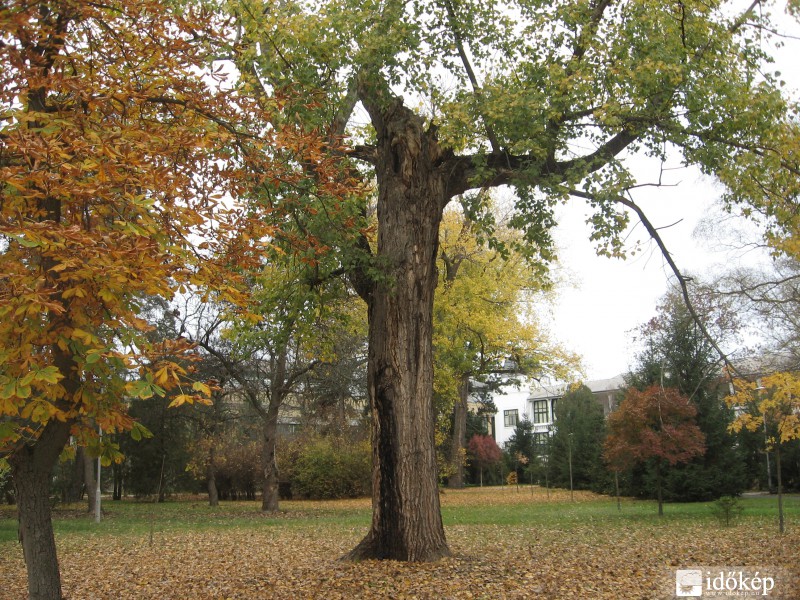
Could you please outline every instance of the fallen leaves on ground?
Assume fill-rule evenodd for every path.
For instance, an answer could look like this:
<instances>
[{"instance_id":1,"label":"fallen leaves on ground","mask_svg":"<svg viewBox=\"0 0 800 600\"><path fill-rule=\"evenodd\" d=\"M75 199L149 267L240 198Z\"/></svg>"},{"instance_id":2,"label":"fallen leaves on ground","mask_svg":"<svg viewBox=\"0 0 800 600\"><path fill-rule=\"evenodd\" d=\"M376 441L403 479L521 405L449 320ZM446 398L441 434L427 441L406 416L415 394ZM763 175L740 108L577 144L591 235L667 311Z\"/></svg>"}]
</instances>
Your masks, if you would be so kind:
<instances>
[{"instance_id":1,"label":"fallen leaves on ground","mask_svg":"<svg viewBox=\"0 0 800 600\"><path fill-rule=\"evenodd\" d=\"M447 534L453 556L432 564L414 564L385 561L344 562L336 560L355 545L364 534L365 528L303 518L267 526L260 524L196 531L156 531L151 546L149 536L63 535L58 541L64 593L71 600L124 598L128 599L373 598L434 598L438 599L499 598L653 600L675 596L675 570L695 566L770 566L784 569L784 598L798 598L800 535L794 530L780 538L771 523L757 518L745 519L738 526L723 528L707 520L664 521L653 519L633 519L610 525L601 518L565 525L563 521L530 525L448 525ZM14 600L25 598L25 570L19 545L0 543L0 598ZM526 502L543 502L542 497L486 488L456 492L446 491L442 500L444 507L481 503L510 505ZM292 503L289 514L310 515L316 510L369 510L369 499L331 503ZM575 500L608 504L609 499L580 492ZM552 496L550 502L569 500L569 491Z\"/></svg>"}]
</instances>

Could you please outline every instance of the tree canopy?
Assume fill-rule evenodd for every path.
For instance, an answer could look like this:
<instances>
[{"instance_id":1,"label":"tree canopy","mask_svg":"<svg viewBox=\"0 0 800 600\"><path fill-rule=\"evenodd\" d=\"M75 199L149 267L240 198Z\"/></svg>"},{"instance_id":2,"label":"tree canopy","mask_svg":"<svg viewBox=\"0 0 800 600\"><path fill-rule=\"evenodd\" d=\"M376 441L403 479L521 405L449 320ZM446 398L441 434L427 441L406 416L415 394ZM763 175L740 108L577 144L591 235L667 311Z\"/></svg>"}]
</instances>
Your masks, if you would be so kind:
<instances>
[{"instance_id":1,"label":"tree canopy","mask_svg":"<svg viewBox=\"0 0 800 600\"><path fill-rule=\"evenodd\" d=\"M655 472L659 515L663 513L662 500L662 484L663 470L667 467L686 462L695 457L703 454L705 450L705 436L695 422L697 410L691 402L676 389L653 385L642 391L632 388L628 389L619 407L608 418L608 433L604 445L604 457L613 470L624 470L640 464L653 463Z\"/></svg>"},{"instance_id":2,"label":"tree canopy","mask_svg":"<svg viewBox=\"0 0 800 600\"><path fill-rule=\"evenodd\" d=\"M433 560L448 554L438 504L432 398L433 379L431 337L439 227L446 205L458 197L472 221L482 224L483 235L502 248L484 194L469 191L505 185L516 188L508 222L522 232L521 250L533 257L551 260L555 205L571 196L588 198L595 212L590 218L600 252L621 255L629 208L645 218L627 192L640 183L627 156L640 151L662 160L671 150L723 183L727 205L766 213L775 230L791 229L792 201L798 189L796 106L785 99L761 42L775 27L759 1L741 10L723 4L681 3L542 1L487 2L442 0L434 3L324 1L268 3L240 0L226 5L242 27L236 62L255 97L298 90L303 94L279 102L275 126L297 123L320 128L332 141L347 136L346 166L376 186L377 238L348 244L347 270L356 289L369 305L369 385L375 430L375 508L371 530L352 557ZM362 214L373 209L362 196ZM364 253L353 261L354 248Z\"/></svg>"},{"instance_id":3,"label":"tree canopy","mask_svg":"<svg viewBox=\"0 0 800 600\"><path fill-rule=\"evenodd\" d=\"M573 485L575 489L601 488L604 482L601 455L606 429L603 408L586 385L576 384L570 387L563 397L558 400L555 430L551 441L547 467L550 471L550 480L555 486L566 487Z\"/></svg>"},{"instance_id":4,"label":"tree canopy","mask_svg":"<svg viewBox=\"0 0 800 600\"><path fill-rule=\"evenodd\" d=\"M590 196L597 212L592 221L599 237L621 232L627 218L614 207L614 198L637 183L622 151L639 149L660 157L672 147L682 148L687 163L719 178L728 188L727 201L746 202L775 217L775 226L798 182L790 151L797 144L796 107L782 98L780 74L770 70L765 41L771 15L753 5L739 12L723 3L684 2L678 5L599 1L586 3L519 0L513 2L353 3L345 1L287 2L265 11L263 3L244 0L230 4L246 30L242 62L253 75L254 88L303 89L314 102L299 99L284 105L284 119L308 122L355 136L351 155L374 165L376 154L371 134L344 128L360 99L374 126L381 128L376 109L404 97L435 130L443 149L442 165L451 169L449 197L471 189L508 183L539 188L543 194L520 194L511 218L541 250L549 247L553 202L574 190ZM464 201L489 222L480 194ZM605 249L620 251L619 239Z\"/></svg>"},{"instance_id":5,"label":"tree canopy","mask_svg":"<svg viewBox=\"0 0 800 600\"><path fill-rule=\"evenodd\" d=\"M19 504L20 534L28 563L31 598L61 596L49 517L47 477L71 434L84 444L95 438L98 424L105 432L142 431L126 412L126 398L146 399L175 387L174 405L207 398L210 386L192 377L191 369L177 358L191 350L184 340L167 340L155 345L145 335L149 325L140 317L143 296L167 297L193 286L235 305L245 298L242 272L261 260L260 248L280 231L280 221L254 217L282 212L277 202L255 203L251 190L266 192L298 181L298 163L315 166L317 194L331 193L340 181L314 152L320 142L294 128L271 129L267 109L228 81L214 59L230 46L226 22L203 7L121 0L102 4L54 0L4 5L0 13L0 283L0 454L12 467ZM104 440L105 455L110 458L115 448Z\"/></svg>"}]
</instances>

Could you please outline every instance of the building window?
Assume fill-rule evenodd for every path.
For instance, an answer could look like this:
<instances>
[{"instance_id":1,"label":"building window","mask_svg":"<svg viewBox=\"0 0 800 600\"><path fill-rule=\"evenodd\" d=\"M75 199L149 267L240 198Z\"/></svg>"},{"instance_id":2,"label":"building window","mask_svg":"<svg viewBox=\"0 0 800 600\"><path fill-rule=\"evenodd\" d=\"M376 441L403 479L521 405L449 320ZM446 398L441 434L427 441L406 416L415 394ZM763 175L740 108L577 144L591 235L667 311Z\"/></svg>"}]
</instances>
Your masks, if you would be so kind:
<instances>
[{"instance_id":1,"label":"building window","mask_svg":"<svg viewBox=\"0 0 800 600\"><path fill-rule=\"evenodd\" d=\"M538 424L543 423L549 422L548 409L548 400L536 400L533 404L533 422Z\"/></svg>"},{"instance_id":2,"label":"building window","mask_svg":"<svg viewBox=\"0 0 800 600\"><path fill-rule=\"evenodd\" d=\"M557 419L557 415L556 408L558 400L559 399L553 399L551 402L552 420L555 422Z\"/></svg>"},{"instance_id":3,"label":"building window","mask_svg":"<svg viewBox=\"0 0 800 600\"><path fill-rule=\"evenodd\" d=\"M518 412L517 408L512 410L504 410L504 427L515 427L518 422Z\"/></svg>"},{"instance_id":4,"label":"building window","mask_svg":"<svg viewBox=\"0 0 800 600\"><path fill-rule=\"evenodd\" d=\"M548 452L549 442L549 434L546 432L538 432L534 434L534 439L535 451L538 456L546 456Z\"/></svg>"}]
</instances>

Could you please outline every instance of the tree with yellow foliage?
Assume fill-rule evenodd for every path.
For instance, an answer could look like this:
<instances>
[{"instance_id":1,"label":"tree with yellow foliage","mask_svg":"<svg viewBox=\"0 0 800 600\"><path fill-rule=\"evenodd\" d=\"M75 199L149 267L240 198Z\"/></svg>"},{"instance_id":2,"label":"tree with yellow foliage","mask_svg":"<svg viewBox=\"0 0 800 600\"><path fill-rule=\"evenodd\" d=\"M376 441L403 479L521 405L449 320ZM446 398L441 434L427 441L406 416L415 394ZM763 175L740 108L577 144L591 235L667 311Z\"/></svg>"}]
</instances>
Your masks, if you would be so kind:
<instances>
[{"instance_id":1,"label":"tree with yellow foliage","mask_svg":"<svg viewBox=\"0 0 800 600\"><path fill-rule=\"evenodd\" d=\"M440 280L434 302L434 326L433 337L435 373L434 385L439 406L438 431L441 443L448 437L440 434L447 429L452 415L448 469L450 487L462 487L466 449L466 428L470 380L486 381L501 372L506 361L512 361L518 374L549 375L564 379L578 369L579 359L554 342L537 317L536 307L547 303L548 282L541 277L542 269L514 250L513 231L505 231L503 248L492 248L477 235L477 226L459 210L447 210L441 228L438 266Z\"/></svg>"},{"instance_id":2,"label":"tree with yellow foliage","mask_svg":"<svg viewBox=\"0 0 800 600\"><path fill-rule=\"evenodd\" d=\"M765 432L765 452L774 452L776 465L778 494L779 524L780 534L785 532L785 521L783 507L781 464L781 445L792 440L800 439L800 373L777 372L753 381L738 379L734 382L735 392L726 398L726 402L738 412L738 416L731 425L731 429L737 432L743 429Z\"/></svg>"}]
</instances>

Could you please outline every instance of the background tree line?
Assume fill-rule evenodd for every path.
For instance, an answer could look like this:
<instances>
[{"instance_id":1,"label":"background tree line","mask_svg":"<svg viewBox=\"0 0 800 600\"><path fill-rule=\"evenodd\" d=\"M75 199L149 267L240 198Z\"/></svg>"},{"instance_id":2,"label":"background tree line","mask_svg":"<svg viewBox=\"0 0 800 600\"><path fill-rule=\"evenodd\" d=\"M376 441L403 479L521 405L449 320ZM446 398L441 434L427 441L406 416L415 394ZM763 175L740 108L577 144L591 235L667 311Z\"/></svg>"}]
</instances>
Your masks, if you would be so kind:
<instances>
[{"instance_id":1,"label":"background tree line","mask_svg":"<svg viewBox=\"0 0 800 600\"><path fill-rule=\"evenodd\" d=\"M645 457L614 472L603 452L610 429L602 408L585 385L574 384L557 403L557 419L552 434L534 434L531 422L522 419L505 448L498 448L487 432L487 415L496 409L490 404L466 411L464 452L460 454L464 485L504 485L513 471L518 482L657 499L660 486L662 501L699 501L737 495L748 489L774 490L777 476L774 458L768 472L763 431L730 431L736 414L724 401L730 390L719 356L697 327L676 291L665 296L654 319L642 325L636 334L640 347L635 368L626 377L628 391L643 393L653 389L673 390L687 400L692 412L689 419L702 435L703 452L660 471L659 456ZM208 491L212 477L219 500L255 499L263 487L259 426L255 409L231 383L222 381L211 406L169 408L170 398L131 401L131 412L154 436L137 442L123 437L119 447L126 458L104 475L104 488L143 498ZM276 458L281 494L285 497L328 498L368 494L370 469L369 428L364 402L363 337L340 330L336 358L307 373L285 406L292 420L278 432ZM711 294L694 302L721 339L735 340L739 328L732 303ZM85 476L82 456L61 463L54 485L63 500L73 500ZM441 420L442 479L445 483L456 471L446 463L456 435L453 406L442 402ZM784 490L800 489L800 442L791 439L784 445L782 472ZM176 327L180 312L162 310L160 328ZM210 354L205 364L209 378L220 375L221 367ZM631 394L621 391L618 404Z\"/></svg>"},{"instance_id":2,"label":"background tree line","mask_svg":"<svg viewBox=\"0 0 800 600\"><path fill-rule=\"evenodd\" d=\"M573 385L557 403L557 417L552 434L534 434L532 422L521 420L504 449L504 462L488 474L484 472L482 481L503 482L502 474L516 469L518 481L566 488L583 489L656 499L660 486L663 501L701 501L736 495L751 489L774 491L777 474L774 458L770 464L766 453L764 432L735 426L737 414L726 398L730 393L731 380L716 349L700 330L678 290L674 289L664 297L653 319L639 328L636 338L640 348L634 367L626 377L627 388L617 397L617 407L625 409L624 402L628 396L649 395L643 402L657 402L660 390L671 390L673 401L687 408L686 424L694 427L692 441L684 440L684 447L701 442L702 446L667 469L660 463L670 454L645 455L617 470L617 479L604 450L609 434L609 422L589 389L579 384ZM695 306L719 342L736 348L740 329L740 304L728 295L708 289L693 298ZM782 477L786 489L800 489L800 442L794 437L783 445ZM746 350L740 362L743 370L759 363L759 350ZM631 408L616 415L622 421L636 418ZM478 482L478 471L468 469L470 483ZM623 451L632 456L645 449L628 447ZM646 429L646 421L641 421L636 430ZM754 380L760 373L754 370L749 376ZM659 469L663 476L659 486Z\"/></svg>"}]
</instances>

